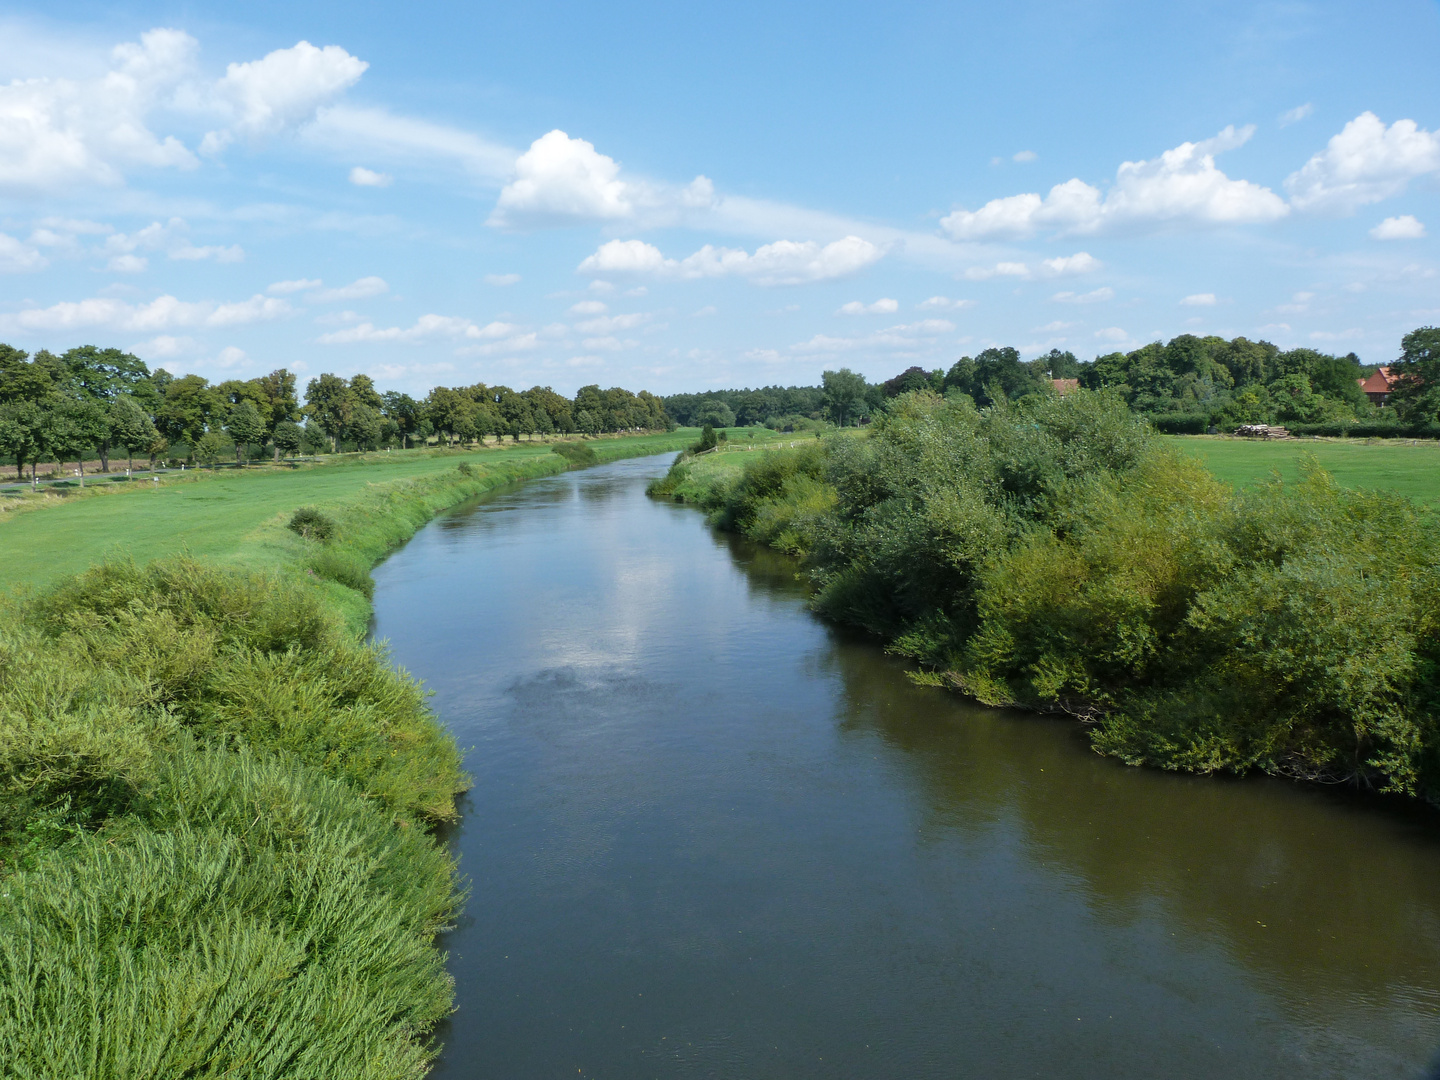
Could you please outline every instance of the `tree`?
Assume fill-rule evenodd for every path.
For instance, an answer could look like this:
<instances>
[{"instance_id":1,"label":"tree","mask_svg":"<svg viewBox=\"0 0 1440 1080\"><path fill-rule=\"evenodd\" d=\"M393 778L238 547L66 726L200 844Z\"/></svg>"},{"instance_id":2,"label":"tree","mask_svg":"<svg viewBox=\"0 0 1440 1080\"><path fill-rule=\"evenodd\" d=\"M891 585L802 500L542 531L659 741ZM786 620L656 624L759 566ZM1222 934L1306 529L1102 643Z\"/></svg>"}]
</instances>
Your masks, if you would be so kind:
<instances>
[{"instance_id":1,"label":"tree","mask_svg":"<svg viewBox=\"0 0 1440 1080\"><path fill-rule=\"evenodd\" d=\"M207 380L197 375L189 375L168 381L163 399L155 417L156 428L171 442L185 442L190 448L193 461L193 446L207 430L220 409L220 402L214 388L209 385Z\"/></svg>"},{"instance_id":2,"label":"tree","mask_svg":"<svg viewBox=\"0 0 1440 1080\"><path fill-rule=\"evenodd\" d=\"M269 434L273 437L276 428L282 423L298 421L302 415L297 395L295 375L282 368L254 380L270 405L268 416ZM281 452L280 446L276 443L275 454L277 461Z\"/></svg>"},{"instance_id":3,"label":"tree","mask_svg":"<svg viewBox=\"0 0 1440 1080\"><path fill-rule=\"evenodd\" d=\"M303 429L297 424L289 420L284 420L276 425L272 437L274 442L277 460L280 454L287 454L293 458L302 445Z\"/></svg>"},{"instance_id":4,"label":"tree","mask_svg":"<svg viewBox=\"0 0 1440 1080\"><path fill-rule=\"evenodd\" d=\"M108 419L100 404L87 396L72 396L52 393L42 404L44 415L42 430L44 449L59 461L76 460L83 487L83 466L85 456L109 436Z\"/></svg>"},{"instance_id":5,"label":"tree","mask_svg":"<svg viewBox=\"0 0 1440 1080\"><path fill-rule=\"evenodd\" d=\"M718 399L711 399L701 405L694 415L693 424L715 428L727 428L735 426L736 420L735 414L725 402Z\"/></svg>"},{"instance_id":6,"label":"tree","mask_svg":"<svg viewBox=\"0 0 1440 1080\"><path fill-rule=\"evenodd\" d=\"M843 427L847 419L864 397L867 386L865 378L847 368L842 368L837 371L825 371L822 375L822 387L824 391L826 406L837 426Z\"/></svg>"},{"instance_id":7,"label":"tree","mask_svg":"<svg viewBox=\"0 0 1440 1080\"><path fill-rule=\"evenodd\" d=\"M901 373L882 384L885 396L893 399L903 393L930 388L930 375L920 366L911 366Z\"/></svg>"},{"instance_id":8,"label":"tree","mask_svg":"<svg viewBox=\"0 0 1440 1080\"><path fill-rule=\"evenodd\" d=\"M1401 357L1389 367L1393 380L1391 398L1402 418L1408 422L1433 422L1440 418L1440 327L1422 327L1411 332L1402 339Z\"/></svg>"},{"instance_id":9,"label":"tree","mask_svg":"<svg viewBox=\"0 0 1440 1080\"><path fill-rule=\"evenodd\" d=\"M148 385L150 374L146 364L138 358L117 348L104 348L88 345L70 349L60 357L68 373L68 385L71 393L95 402L108 412L108 404L122 393L134 393L137 388ZM102 471L109 472L110 439L107 431L98 444Z\"/></svg>"},{"instance_id":10,"label":"tree","mask_svg":"<svg viewBox=\"0 0 1440 1080\"><path fill-rule=\"evenodd\" d=\"M355 400L345 379L333 374L325 373L308 383L305 396L306 401L305 416L316 423L330 439L332 452L338 452L340 438L344 431Z\"/></svg>"},{"instance_id":11,"label":"tree","mask_svg":"<svg viewBox=\"0 0 1440 1080\"><path fill-rule=\"evenodd\" d=\"M146 412L131 394L120 394L109 404L108 413L111 440L115 445L125 448L128 456L127 467L133 468L133 457L136 450L147 451L155 442L158 437L158 431Z\"/></svg>"},{"instance_id":12,"label":"tree","mask_svg":"<svg viewBox=\"0 0 1440 1080\"><path fill-rule=\"evenodd\" d=\"M207 431L199 437L192 451L194 458L199 464L212 467L218 462L223 450L223 444L218 434L212 431Z\"/></svg>"},{"instance_id":13,"label":"tree","mask_svg":"<svg viewBox=\"0 0 1440 1080\"><path fill-rule=\"evenodd\" d=\"M347 429L347 437L355 442L358 448L364 450L373 450L379 446L382 434L382 417L379 411L367 404L357 402L352 408Z\"/></svg>"},{"instance_id":14,"label":"tree","mask_svg":"<svg viewBox=\"0 0 1440 1080\"><path fill-rule=\"evenodd\" d=\"M266 426L255 404L249 400L244 400L231 410L226 429L237 446L237 464L243 464L245 447L254 446L262 446L266 435Z\"/></svg>"},{"instance_id":15,"label":"tree","mask_svg":"<svg viewBox=\"0 0 1440 1080\"><path fill-rule=\"evenodd\" d=\"M16 458L16 481L23 479L23 467L27 460L32 463L32 483L34 479L34 465L44 446L43 432L45 421L44 411L36 401L17 399L0 404L0 453Z\"/></svg>"},{"instance_id":16,"label":"tree","mask_svg":"<svg viewBox=\"0 0 1440 1080\"><path fill-rule=\"evenodd\" d=\"M408 446L408 439L416 434L423 412L422 406L407 394L391 391L382 396L382 414L395 424L401 440L402 448Z\"/></svg>"},{"instance_id":17,"label":"tree","mask_svg":"<svg viewBox=\"0 0 1440 1080\"><path fill-rule=\"evenodd\" d=\"M31 361L28 353L0 343L0 403L19 401L37 402L55 388L51 371L44 365Z\"/></svg>"}]
</instances>

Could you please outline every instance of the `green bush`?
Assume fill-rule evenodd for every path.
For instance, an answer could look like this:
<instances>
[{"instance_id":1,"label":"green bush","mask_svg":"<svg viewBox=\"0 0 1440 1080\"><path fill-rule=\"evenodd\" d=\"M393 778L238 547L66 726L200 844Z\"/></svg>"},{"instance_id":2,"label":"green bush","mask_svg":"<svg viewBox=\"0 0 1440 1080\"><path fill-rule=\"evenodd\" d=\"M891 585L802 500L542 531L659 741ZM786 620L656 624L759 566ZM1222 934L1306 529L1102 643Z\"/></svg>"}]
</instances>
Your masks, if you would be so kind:
<instances>
[{"instance_id":1,"label":"green bush","mask_svg":"<svg viewBox=\"0 0 1440 1080\"><path fill-rule=\"evenodd\" d=\"M335 582L360 593L368 599L373 598L374 582L370 575L368 559L348 549L328 546L318 550L307 562L307 566L317 577Z\"/></svg>"},{"instance_id":2,"label":"green bush","mask_svg":"<svg viewBox=\"0 0 1440 1080\"><path fill-rule=\"evenodd\" d=\"M598 458L593 448L588 443L568 441L556 444L552 448L552 452L564 459L571 468L584 468L598 464Z\"/></svg>"},{"instance_id":3,"label":"green bush","mask_svg":"<svg viewBox=\"0 0 1440 1080\"><path fill-rule=\"evenodd\" d=\"M335 525L332 519L314 507L303 507L296 510L286 526L304 538L320 541L327 541L334 535Z\"/></svg>"}]
</instances>

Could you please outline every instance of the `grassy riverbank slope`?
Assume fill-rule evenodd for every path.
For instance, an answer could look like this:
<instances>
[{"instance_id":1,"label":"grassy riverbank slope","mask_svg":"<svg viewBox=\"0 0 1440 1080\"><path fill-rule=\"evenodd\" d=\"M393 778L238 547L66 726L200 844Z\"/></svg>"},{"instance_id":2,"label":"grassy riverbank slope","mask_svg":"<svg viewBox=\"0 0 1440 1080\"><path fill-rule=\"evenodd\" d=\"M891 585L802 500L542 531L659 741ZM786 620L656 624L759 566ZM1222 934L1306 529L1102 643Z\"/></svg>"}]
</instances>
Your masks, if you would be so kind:
<instances>
[{"instance_id":1,"label":"grassy riverbank slope","mask_svg":"<svg viewBox=\"0 0 1440 1080\"><path fill-rule=\"evenodd\" d=\"M0 978L0 1058L15 1075L41 1077L189 1076L414 1080L429 1067L429 1031L451 1008L451 984L434 941L462 900L455 866L429 830L455 817L455 795L466 786L458 747L426 706L424 690L357 634L368 615L369 567L436 512L480 491L568 467L548 446L329 465L291 473L230 474L152 490L86 495L0 520L0 545L19 534L26 558L70 567L114 549L127 554L0 605ZM687 435L587 442L599 461L677 448ZM315 505L332 527L327 540L300 538L284 525L300 505ZM177 554L191 538L207 557Z\"/></svg>"},{"instance_id":2,"label":"grassy riverbank slope","mask_svg":"<svg viewBox=\"0 0 1440 1080\"><path fill-rule=\"evenodd\" d=\"M711 511L718 523L805 558L820 612L869 630L921 663L925 680L953 687L985 703L1067 711L1090 721L1095 748L1130 762L1203 772L1252 769L1327 780L1351 780L1400 793L1440 799L1440 553L1430 512L1397 493L1344 488L1312 458L1295 466L1298 476L1235 489L1204 469L1183 441L1159 438L1117 398L1085 392L984 411L922 392L898 398L865 439L833 439L761 455L742 465L704 459L681 462L654 491L689 498ZM1416 454L1409 467L1424 469L1431 459Z\"/></svg>"}]
</instances>

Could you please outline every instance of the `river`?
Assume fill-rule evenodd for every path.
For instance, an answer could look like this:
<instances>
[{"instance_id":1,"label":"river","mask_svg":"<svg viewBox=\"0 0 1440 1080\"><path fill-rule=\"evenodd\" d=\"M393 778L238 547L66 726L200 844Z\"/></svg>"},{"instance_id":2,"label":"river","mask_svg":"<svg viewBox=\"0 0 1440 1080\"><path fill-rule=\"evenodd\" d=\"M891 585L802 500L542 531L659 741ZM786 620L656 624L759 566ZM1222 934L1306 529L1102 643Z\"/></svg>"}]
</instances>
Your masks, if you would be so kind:
<instances>
[{"instance_id":1,"label":"river","mask_svg":"<svg viewBox=\"0 0 1440 1080\"><path fill-rule=\"evenodd\" d=\"M789 560L711 530L696 510L646 498L644 482L665 471L670 455L564 474L492 494L444 514L376 569L375 632L434 693L433 706L459 739L475 782L450 837L473 890L464 916L444 940L458 992L435 1077L450 1080L569 1078L1067 1078L1416 1077L1440 1042L1440 824L1434 814L1273 779L1202 778L1129 768L1091 753L1078 724L981 708L907 681L903 663L809 613Z\"/></svg>"}]
</instances>

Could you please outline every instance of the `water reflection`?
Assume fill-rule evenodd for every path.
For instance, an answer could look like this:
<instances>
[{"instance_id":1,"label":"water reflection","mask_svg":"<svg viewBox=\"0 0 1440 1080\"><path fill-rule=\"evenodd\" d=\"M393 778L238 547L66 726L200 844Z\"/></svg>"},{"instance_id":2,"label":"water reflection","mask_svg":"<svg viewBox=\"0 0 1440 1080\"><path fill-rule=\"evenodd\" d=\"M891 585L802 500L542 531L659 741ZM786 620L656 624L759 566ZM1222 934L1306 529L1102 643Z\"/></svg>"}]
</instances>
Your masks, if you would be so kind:
<instances>
[{"instance_id":1,"label":"water reflection","mask_svg":"<svg viewBox=\"0 0 1440 1080\"><path fill-rule=\"evenodd\" d=\"M476 888L465 919L447 941L459 994L439 1077L641 1076L816 1077L1411 1076L1440 1036L1437 850L1434 819L1278 782L1208 780L1127 769L1091 754L1076 724L980 709L908 682L901 663L812 618L790 560L709 530L695 511L645 499L642 483L669 463L665 458L573 473L490 495L433 524L377 572L377 632L390 636L397 658L436 690L436 708L459 735L477 782L452 839Z\"/></svg>"}]
</instances>

